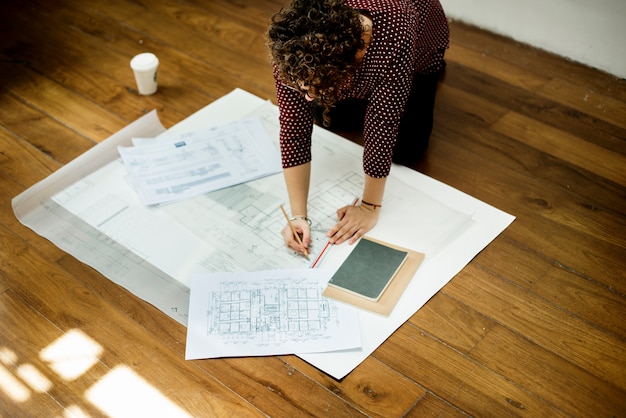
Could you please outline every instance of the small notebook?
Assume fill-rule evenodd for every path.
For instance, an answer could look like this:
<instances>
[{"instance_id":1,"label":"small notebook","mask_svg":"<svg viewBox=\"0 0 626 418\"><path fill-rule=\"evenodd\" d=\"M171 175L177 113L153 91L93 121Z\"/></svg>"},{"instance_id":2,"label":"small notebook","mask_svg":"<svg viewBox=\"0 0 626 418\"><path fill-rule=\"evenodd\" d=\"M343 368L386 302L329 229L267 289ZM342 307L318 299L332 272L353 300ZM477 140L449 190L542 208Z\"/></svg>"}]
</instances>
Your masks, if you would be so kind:
<instances>
[{"instance_id":1,"label":"small notebook","mask_svg":"<svg viewBox=\"0 0 626 418\"><path fill-rule=\"evenodd\" d=\"M408 253L370 240L362 237L350 254L328 282L329 286L337 287L373 301L378 301L381 296L408 256Z\"/></svg>"}]
</instances>

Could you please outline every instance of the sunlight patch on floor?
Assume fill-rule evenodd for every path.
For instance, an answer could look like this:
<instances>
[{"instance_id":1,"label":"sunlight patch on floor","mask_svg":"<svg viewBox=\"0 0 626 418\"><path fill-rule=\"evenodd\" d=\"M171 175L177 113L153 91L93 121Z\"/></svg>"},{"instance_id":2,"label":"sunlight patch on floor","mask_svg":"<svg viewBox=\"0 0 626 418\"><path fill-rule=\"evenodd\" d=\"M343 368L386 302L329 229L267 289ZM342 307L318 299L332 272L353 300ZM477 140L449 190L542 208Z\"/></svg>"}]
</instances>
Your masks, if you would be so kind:
<instances>
[{"instance_id":1,"label":"sunlight patch on floor","mask_svg":"<svg viewBox=\"0 0 626 418\"><path fill-rule=\"evenodd\" d=\"M103 348L96 342L80 330L74 329L68 332L44 349L40 354L40 358L49 364L50 367L60 376L66 380L71 381L81 376L99 361L100 356L103 352Z\"/></svg>"},{"instance_id":2,"label":"sunlight patch on floor","mask_svg":"<svg viewBox=\"0 0 626 418\"><path fill-rule=\"evenodd\" d=\"M85 395L88 400L109 416L117 418L128 417L148 416L152 417L156 416L171 417L192 417L168 399L159 391L128 367L124 366L117 366L90 388Z\"/></svg>"},{"instance_id":3,"label":"sunlight patch on floor","mask_svg":"<svg viewBox=\"0 0 626 418\"><path fill-rule=\"evenodd\" d=\"M66 382L70 391L73 382L83 375L99 362L104 352L104 348L81 330L71 329L39 352L39 358L45 363L38 367L29 362L22 362L17 353L7 346L0 346L0 396L5 395L7 399L27 410L29 402L35 404L41 401L41 396L57 399L55 395L49 392L54 391L53 375L55 374ZM112 368L84 392L84 404L61 405L63 415L56 415L55 418L90 418L88 411L94 407L107 416L113 418L136 417L141 416L177 418L192 418L188 413L169 399L159 390L126 365L118 365Z\"/></svg>"},{"instance_id":4,"label":"sunlight patch on floor","mask_svg":"<svg viewBox=\"0 0 626 418\"><path fill-rule=\"evenodd\" d=\"M30 397L30 391L26 385L25 385L6 368L0 365L0 390L6 394L11 400L17 403L21 403L27 401Z\"/></svg>"}]
</instances>

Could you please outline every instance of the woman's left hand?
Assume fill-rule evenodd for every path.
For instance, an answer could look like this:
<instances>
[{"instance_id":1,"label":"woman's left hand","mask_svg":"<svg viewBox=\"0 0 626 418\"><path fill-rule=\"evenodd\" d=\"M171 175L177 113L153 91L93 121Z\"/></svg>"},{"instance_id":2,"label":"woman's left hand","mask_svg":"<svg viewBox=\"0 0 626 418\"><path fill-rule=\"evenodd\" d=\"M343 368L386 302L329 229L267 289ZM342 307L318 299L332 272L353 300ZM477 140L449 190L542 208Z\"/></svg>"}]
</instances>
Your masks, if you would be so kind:
<instances>
[{"instance_id":1,"label":"woman's left hand","mask_svg":"<svg viewBox=\"0 0 626 418\"><path fill-rule=\"evenodd\" d=\"M372 208L364 206L347 206L340 208L337 212L339 222L328 231L327 235L331 244L340 244L347 240L352 244L375 226L378 219L380 208Z\"/></svg>"}]
</instances>

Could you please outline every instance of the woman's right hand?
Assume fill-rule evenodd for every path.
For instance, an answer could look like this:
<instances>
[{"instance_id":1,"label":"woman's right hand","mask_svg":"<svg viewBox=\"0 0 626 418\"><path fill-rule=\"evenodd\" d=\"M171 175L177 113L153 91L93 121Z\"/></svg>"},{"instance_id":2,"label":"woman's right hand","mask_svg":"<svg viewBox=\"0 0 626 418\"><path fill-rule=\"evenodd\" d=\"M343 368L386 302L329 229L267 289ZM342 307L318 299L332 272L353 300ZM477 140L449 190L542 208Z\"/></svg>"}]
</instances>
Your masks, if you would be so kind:
<instances>
[{"instance_id":1,"label":"woman's right hand","mask_svg":"<svg viewBox=\"0 0 626 418\"><path fill-rule=\"evenodd\" d=\"M296 219L291 221L292 225L301 239L303 245L300 244L294 235L289 224L282 229L281 234L283 237L286 245L290 248L302 254L307 255L311 252L309 246L311 242L310 233L310 227L307 221L303 219Z\"/></svg>"}]
</instances>

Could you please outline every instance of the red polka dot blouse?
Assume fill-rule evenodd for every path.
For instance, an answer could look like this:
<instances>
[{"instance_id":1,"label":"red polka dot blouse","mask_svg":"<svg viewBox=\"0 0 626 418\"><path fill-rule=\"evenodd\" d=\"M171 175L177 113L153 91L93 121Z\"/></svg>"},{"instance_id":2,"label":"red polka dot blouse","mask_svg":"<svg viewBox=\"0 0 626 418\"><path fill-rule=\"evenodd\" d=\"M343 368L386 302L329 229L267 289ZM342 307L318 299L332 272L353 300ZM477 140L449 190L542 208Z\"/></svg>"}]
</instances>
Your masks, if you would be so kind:
<instances>
[{"instance_id":1,"label":"red polka dot blouse","mask_svg":"<svg viewBox=\"0 0 626 418\"><path fill-rule=\"evenodd\" d=\"M367 175L377 178L383 178L389 174L394 146L402 113L410 92L413 75L434 73L443 67L443 54L448 45L449 30L445 15L438 0L344 0L352 8L369 12L373 25L372 38L351 88L340 92L340 99L353 98L367 99L368 103L363 127L364 139L363 170ZM312 104L299 93L281 83L278 74L274 71L279 112L282 165L286 168L303 164L311 161L311 137L313 122Z\"/></svg>"}]
</instances>

